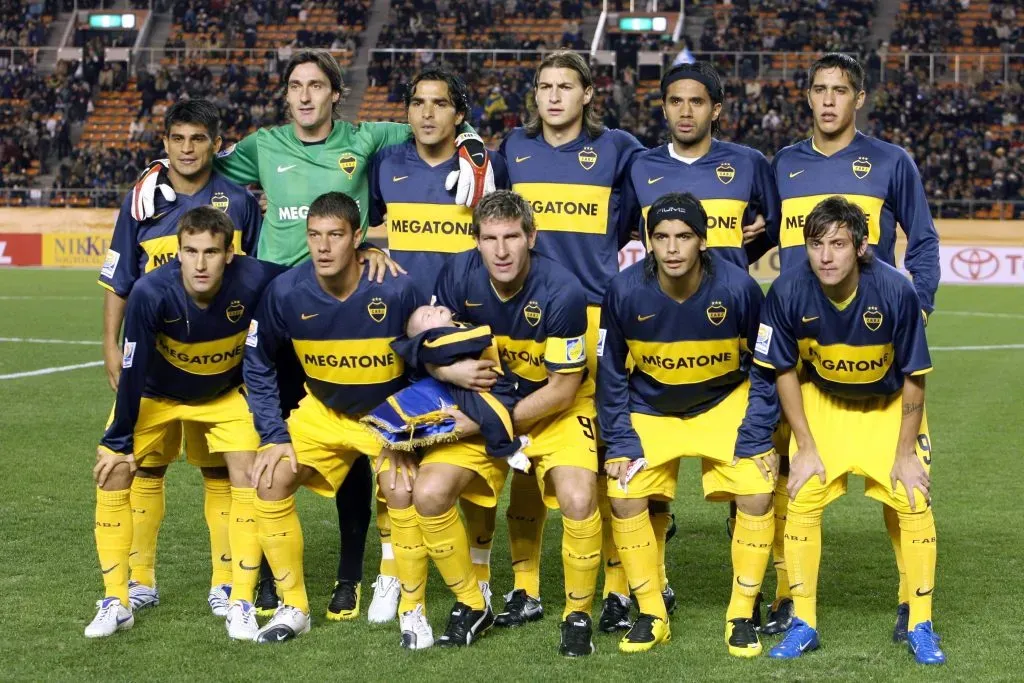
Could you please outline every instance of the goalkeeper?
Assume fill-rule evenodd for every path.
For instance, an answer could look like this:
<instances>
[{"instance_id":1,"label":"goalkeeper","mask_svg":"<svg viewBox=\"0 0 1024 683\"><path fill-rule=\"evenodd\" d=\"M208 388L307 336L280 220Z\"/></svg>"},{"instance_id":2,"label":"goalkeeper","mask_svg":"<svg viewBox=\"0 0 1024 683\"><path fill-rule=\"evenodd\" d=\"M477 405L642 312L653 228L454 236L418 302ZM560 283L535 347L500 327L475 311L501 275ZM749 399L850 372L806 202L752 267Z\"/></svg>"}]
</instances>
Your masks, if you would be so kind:
<instances>
[{"instance_id":1,"label":"goalkeeper","mask_svg":"<svg viewBox=\"0 0 1024 683\"><path fill-rule=\"evenodd\" d=\"M260 259L292 267L309 259L304 225L310 202L323 193L339 190L354 199L359 207L364 237L368 221L369 161L378 150L407 141L411 132L408 125L382 122L353 123L336 119L344 88L340 66L327 50L304 50L296 52L286 67L283 80L292 124L255 131L216 158L214 170L240 184L260 183L268 201L257 249ZM341 550L337 581L327 615L328 619L350 619L358 617L364 546L369 520L371 480L369 462L360 458L336 496L341 532ZM469 128L458 138L460 167L446 178L446 188L457 188L456 201L471 207L495 185L483 141ZM153 216L157 190L168 203L177 198L167 179L165 161L153 163L133 190L132 215L138 222ZM377 520L383 539L381 575L395 576L389 540L390 532L386 518ZM260 582L256 605L264 615L278 606L269 576ZM285 413L301 399L301 381L297 381L292 401L282 400ZM370 277L379 271L379 255L367 270Z\"/></svg>"}]
</instances>

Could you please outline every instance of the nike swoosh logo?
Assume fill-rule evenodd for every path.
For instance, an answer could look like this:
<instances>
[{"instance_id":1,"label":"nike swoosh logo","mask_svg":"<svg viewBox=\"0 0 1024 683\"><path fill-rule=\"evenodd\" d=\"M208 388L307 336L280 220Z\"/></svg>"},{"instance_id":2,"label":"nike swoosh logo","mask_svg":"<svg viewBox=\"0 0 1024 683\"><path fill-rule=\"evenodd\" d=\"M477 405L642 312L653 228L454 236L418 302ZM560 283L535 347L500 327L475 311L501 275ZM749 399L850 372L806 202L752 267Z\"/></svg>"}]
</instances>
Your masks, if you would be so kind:
<instances>
[{"instance_id":1,"label":"nike swoosh logo","mask_svg":"<svg viewBox=\"0 0 1024 683\"><path fill-rule=\"evenodd\" d=\"M292 165L284 166L279 165L277 168L277 172L279 173L283 173L296 167L296 165Z\"/></svg>"},{"instance_id":2,"label":"nike swoosh logo","mask_svg":"<svg viewBox=\"0 0 1024 683\"><path fill-rule=\"evenodd\" d=\"M181 320L181 316L177 318L168 320L169 319L164 319L164 323L167 324L171 324L177 322Z\"/></svg>"},{"instance_id":3,"label":"nike swoosh logo","mask_svg":"<svg viewBox=\"0 0 1024 683\"><path fill-rule=\"evenodd\" d=\"M318 313L310 314L306 314L302 313L304 314L300 314L300 317L303 321L311 319L318 316L320 314Z\"/></svg>"},{"instance_id":4,"label":"nike swoosh logo","mask_svg":"<svg viewBox=\"0 0 1024 683\"><path fill-rule=\"evenodd\" d=\"M916 589L915 593L919 597L924 597L930 595L934 590L934 588L929 589L929 590L922 592L921 589Z\"/></svg>"},{"instance_id":5,"label":"nike swoosh logo","mask_svg":"<svg viewBox=\"0 0 1024 683\"><path fill-rule=\"evenodd\" d=\"M477 544L481 546L490 544L492 542L493 538L493 537L485 539L483 539L479 536L477 536L476 540Z\"/></svg>"},{"instance_id":6,"label":"nike swoosh logo","mask_svg":"<svg viewBox=\"0 0 1024 683\"><path fill-rule=\"evenodd\" d=\"M790 589L791 591L800 586L802 586L802 582L800 583L790 585Z\"/></svg>"},{"instance_id":7,"label":"nike swoosh logo","mask_svg":"<svg viewBox=\"0 0 1024 683\"><path fill-rule=\"evenodd\" d=\"M402 591L411 594L417 591L423 584L423 581L412 588L407 588L403 583L401 586Z\"/></svg>"},{"instance_id":8,"label":"nike swoosh logo","mask_svg":"<svg viewBox=\"0 0 1024 683\"><path fill-rule=\"evenodd\" d=\"M122 618L118 617L116 621L118 625L125 623L132 619L131 615L127 616L129 617Z\"/></svg>"},{"instance_id":9,"label":"nike swoosh logo","mask_svg":"<svg viewBox=\"0 0 1024 683\"><path fill-rule=\"evenodd\" d=\"M652 185L658 182L664 178L663 176L661 177L653 178L649 178L647 179L647 183L648 185Z\"/></svg>"},{"instance_id":10,"label":"nike swoosh logo","mask_svg":"<svg viewBox=\"0 0 1024 683\"><path fill-rule=\"evenodd\" d=\"M407 176L393 176L392 181L396 183L408 178L409 176L405 175Z\"/></svg>"},{"instance_id":11,"label":"nike swoosh logo","mask_svg":"<svg viewBox=\"0 0 1024 683\"><path fill-rule=\"evenodd\" d=\"M794 172L790 172L788 176L791 179L801 174L805 171L805 169L801 169L801 170Z\"/></svg>"},{"instance_id":12,"label":"nike swoosh logo","mask_svg":"<svg viewBox=\"0 0 1024 683\"><path fill-rule=\"evenodd\" d=\"M647 315L643 316L639 315L638 316L637 318L639 322L643 322L652 318L656 316L658 314L649 314L651 315Z\"/></svg>"},{"instance_id":13,"label":"nike swoosh logo","mask_svg":"<svg viewBox=\"0 0 1024 683\"><path fill-rule=\"evenodd\" d=\"M516 157L515 159L516 163L520 163L528 159L530 159L532 155L528 155L528 156L521 157L517 156Z\"/></svg>"},{"instance_id":14,"label":"nike swoosh logo","mask_svg":"<svg viewBox=\"0 0 1024 683\"><path fill-rule=\"evenodd\" d=\"M152 216L149 220L154 222L160 219L169 213L169 211L163 211Z\"/></svg>"},{"instance_id":15,"label":"nike swoosh logo","mask_svg":"<svg viewBox=\"0 0 1024 683\"><path fill-rule=\"evenodd\" d=\"M116 564L106 569L101 568L101 572L105 575L111 572L119 566L119 563Z\"/></svg>"},{"instance_id":16,"label":"nike swoosh logo","mask_svg":"<svg viewBox=\"0 0 1024 683\"><path fill-rule=\"evenodd\" d=\"M481 303L474 303L467 300L465 300L464 303L466 307L478 307L484 305Z\"/></svg>"},{"instance_id":17,"label":"nike swoosh logo","mask_svg":"<svg viewBox=\"0 0 1024 683\"><path fill-rule=\"evenodd\" d=\"M736 580L738 585L748 588L757 588L761 584L757 583L750 584L743 582L738 576Z\"/></svg>"},{"instance_id":18,"label":"nike swoosh logo","mask_svg":"<svg viewBox=\"0 0 1024 683\"><path fill-rule=\"evenodd\" d=\"M801 321L804 323L808 323L818 319L819 317L820 316L816 316L810 317L802 316Z\"/></svg>"},{"instance_id":19,"label":"nike swoosh logo","mask_svg":"<svg viewBox=\"0 0 1024 683\"><path fill-rule=\"evenodd\" d=\"M637 591L647 585L650 581L649 579L638 586L630 586L630 591L633 593L637 593Z\"/></svg>"},{"instance_id":20,"label":"nike swoosh logo","mask_svg":"<svg viewBox=\"0 0 1024 683\"><path fill-rule=\"evenodd\" d=\"M462 582L463 581L459 580L454 583L447 583L446 581L446 585L450 588L453 588L459 586Z\"/></svg>"},{"instance_id":21,"label":"nike swoosh logo","mask_svg":"<svg viewBox=\"0 0 1024 683\"><path fill-rule=\"evenodd\" d=\"M230 562L232 558L226 554L222 554L220 558L221 563L222 562Z\"/></svg>"},{"instance_id":22,"label":"nike swoosh logo","mask_svg":"<svg viewBox=\"0 0 1024 683\"><path fill-rule=\"evenodd\" d=\"M276 640L279 641L285 640L288 636L289 635L285 632L278 632L275 636Z\"/></svg>"},{"instance_id":23,"label":"nike swoosh logo","mask_svg":"<svg viewBox=\"0 0 1024 683\"><path fill-rule=\"evenodd\" d=\"M267 535L270 537L283 537L287 536L290 532L278 532L280 533L275 533Z\"/></svg>"},{"instance_id":24,"label":"nike swoosh logo","mask_svg":"<svg viewBox=\"0 0 1024 683\"><path fill-rule=\"evenodd\" d=\"M519 564L530 561L527 559L520 559L522 560L513 561L511 564L513 567Z\"/></svg>"},{"instance_id":25,"label":"nike swoosh logo","mask_svg":"<svg viewBox=\"0 0 1024 683\"><path fill-rule=\"evenodd\" d=\"M290 576L290 571L287 571L282 577L278 577L274 576L274 580L277 584L282 582Z\"/></svg>"},{"instance_id":26,"label":"nike swoosh logo","mask_svg":"<svg viewBox=\"0 0 1024 683\"><path fill-rule=\"evenodd\" d=\"M567 597L572 600L585 600L591 597L593 593L582 596L576 596L570 591Z\"/></svg>"},{"instance_id":27,"label":"nike swoosh logo","mask_svg":"<svg viewBox=\"0 0 1024 683\"><path fill-rule=\"evenodd\" d=\"M805 651L811 644L811 640L801 644L799 648L801 652Z\"/></svg>"},{"instance_id":28,"label":"nike swoosh logo","mask_svg":"<svg viewBox=\"0 0 1024 683\"><path fill-rule=\"evenodd\" d=\"M248 566L244 565L244 560L239 560L239 566L242 570L251 571L258 570L260 566L259 564L252 566Z\"/></svg>"}]
</instances>

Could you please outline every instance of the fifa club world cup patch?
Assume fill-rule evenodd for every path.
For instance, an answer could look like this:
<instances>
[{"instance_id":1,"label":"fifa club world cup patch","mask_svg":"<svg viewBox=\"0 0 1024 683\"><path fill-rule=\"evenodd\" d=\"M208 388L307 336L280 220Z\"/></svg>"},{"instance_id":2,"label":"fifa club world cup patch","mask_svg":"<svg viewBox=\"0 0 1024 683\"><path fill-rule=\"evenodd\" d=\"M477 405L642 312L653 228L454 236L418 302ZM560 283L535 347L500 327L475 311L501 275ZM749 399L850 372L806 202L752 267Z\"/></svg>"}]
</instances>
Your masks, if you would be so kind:
<instances>
[{"instance_id":1,"label":"fifa club world cup patch","mask_svg":"<svg viewBox=\"0 0 1024 683\"><path fill-rule=\"evenodd\" d=\"M238 300L233 300L226 310L226 316L229 321L236 324L241 318L245 309L242 303Z\"/></svg>"},{"instance_id":2,"label":"fifa club world cup patch","mask_svg":"<svg viewBox=\"0 0 1024 683\"><path fill-rule=\"evenodd\" d=\"M125 340L123 351L122 369L132 368L136 346L136 342Z\"/></svg>"},{"instance_id":3,"label":"fifa club world cup patch","mask_svg":"<svg viewBox=\"0 0 1024 683\"><path fill-rule=\"evenodd\" d=\"M603 357L603 355L607 330L601 327L598 332L598 338L596 348L596 353L597 357Z\"/></svg>"},{"instance_id":4,"label":"fifa club world cup patch","mask_svg":"<svg viewBox=\"0 0 1024 683\"><path fill-rule=\"evenodd\" d=\"M736 172L734 167L729 162L725 162L716 167L716 176L723 184L727 184L731 183L735 176Z\"/></svg>"},{"instance_id":5,"label":"fifa club world cup patch","mask_svg":"<svg viewBox=\"0 0 1024 683\"><path fill-rule=\"evenodd\" d=\"M227 213L230 203L230 201L226 194L222 192L216 192L211 199L211 206L223 212Z\"/></svg>"},{"instance_id":6,"label":"fifa club world cup patch","mask_svg":"<svg viewBox=\"0 0 1024 683\"><path fill-rule=\"evenodd\" d=\"M120 259L120 253L112 249L108 249L104 262L101 269L101 277L111 278L113 277Z\"/></svg>"},{"instance_id":7,"label":"fifa club world cup patch","mask_svg":"<svg viewBox=\"0 0 1024 683\"><path fill-rule=\"evenodd\" d=\"M380 297L373 297L367 307L369 316L377 323L381 323L385 318L387 314L387 305Z\"/></svg>"},{"instance_id":8,"label":"fifa club world cup patch","mask_svg":"<svg viewBox=\"0 0 1024 683\"><path fill-rule=\"evenodd\" d=\"M253 348L257 347L257 343L258 321L255 319L251 319L245 342L245 345Z\"/></svg>"},{"instance_id":9,"label":"fifa club world cup patch","mask_svg":"<svg viewBox=\"0 0 1024 683\"><path fill-rule=\"evenodd\" d=\"M537 327L541 321L542 315L542 310L536 301L529 301L527 305L523 310L523 313L527 323L533 327Z\"/></svg>"},{"instance_id":10,"label":"fifa club world cup patch","mask_svg":"<svg viewBox=\"0 0 1024 683\"><path fill-rule=\"evenodd\" d=\"M759 327L755 348L755 352L765 355L769 353L770 346L773 332L773 328L763 323L761 323Z\"/></svg>"},{"instance_id":11,"label":"fifa club world cup patch","mask_svg":"<svg viewBox=\"0 0 1024 683\"><path fill-rule=\"evenodd\" d=\"M567 362L577 362L585 357L585 345L582 337L578 337L576 338L568 339L566 343L566 358Z\"/></svg>"},{"instance_id":12,"label":"fifa club world cup patch","mask_svg":"<svg viewBox=\"0 0 1024 683\"><path fill-rule=\"evenodd\" d=\"M722 324L725 320L727 315L727 310L720 301L713 301L711 306L706 309L706 313L709 320L713 325L718 326Z\"/></svg>"}]
</instances>

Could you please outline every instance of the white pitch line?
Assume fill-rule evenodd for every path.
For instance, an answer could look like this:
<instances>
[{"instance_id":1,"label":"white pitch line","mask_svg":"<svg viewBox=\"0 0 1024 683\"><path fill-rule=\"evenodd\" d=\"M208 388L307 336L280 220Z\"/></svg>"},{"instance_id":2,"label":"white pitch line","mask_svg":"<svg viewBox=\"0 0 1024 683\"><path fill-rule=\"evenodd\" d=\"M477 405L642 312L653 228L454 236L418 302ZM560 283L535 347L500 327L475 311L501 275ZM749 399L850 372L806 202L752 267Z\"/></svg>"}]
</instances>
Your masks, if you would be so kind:
<instances>
[{"instance_id":1,"label":"white pitch line","mask_svg":"<svg viewBox=\"0 0 1024 683\"><path fill-rule=\"evenodd\" d=\"M937 309L936 314L940 317L944 315L982 317L1018 319L1024 319L1024 315L1020 314L988 312L966 311L948 311Z\"/></svg>"},{"instance_id":2,"label":"white pitch line","mask_svg":"<svg viewBox=\"0 0 1024 683\"><path fill-rule=\"evenodd\" d=\"M52 339L30 338L6 337L0 337L0 342L25 343L56 344L85 345L101 345L103 342L92 340L66 340Z\"/></svg>"},{"instance_id":3,"label":"white pitch line","mask_svg":"<svg viewBox=\"0 0 1024 683\"><path fill-rule=\"evenodd\" d=\"M0 300L81 300L99 300L100 296L0 296Z\"/></svg>"},{"instance_id":4,"label":"white pitch line","mask_svg":"<svg viewBox=\"0 0 1024 683\"><path fill-rule=\"evenodd\" d=\"M1024 349L1024 344L1008 344L1004 345L977 345L955 346L944 346L930 347L929 351L988 351L1003 350Z\"/></svg>"},{"instance_id":5,"label":"white pitch line","mask_svg":"<svg viewBox=\"0 0 1024 683\"><path fill-rule=\"evenodd\" d=\"M67 371L103 365L105 361L94 361L91 362L65 366L52 367L31 371L0 375L0 380L6 380L57 373Z\"/></svg>"}]
</instances>

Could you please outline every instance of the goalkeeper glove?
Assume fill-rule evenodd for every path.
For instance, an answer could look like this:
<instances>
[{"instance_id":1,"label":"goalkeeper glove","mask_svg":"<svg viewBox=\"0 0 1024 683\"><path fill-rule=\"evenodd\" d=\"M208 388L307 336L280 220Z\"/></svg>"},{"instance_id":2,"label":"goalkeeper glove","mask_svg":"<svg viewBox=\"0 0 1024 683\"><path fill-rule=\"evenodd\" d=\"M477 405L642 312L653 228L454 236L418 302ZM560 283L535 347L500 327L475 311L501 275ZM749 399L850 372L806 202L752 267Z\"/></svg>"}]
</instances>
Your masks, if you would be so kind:
<instances>
[{"instance_id":1,"label":"goalkeeper glove","mask_svg":"<svg viewBox=\"0 0 1024 683\"><path fill-rule=\"evenodd\" d=\"M155 200L157 190L159 190L163 197L168 202L176 201L176 194L170 183L167 172L169 165L169 159L160 159L151 163L135 184L132 191L131 214L134 220L141 222L153 217L156 213Z\"/></svg>"},{"instance_id":2,"label":"goalkeeper glove","mask_svg":"<svg viewBox=\"0 0 1024 683\"><path fill-rule=\"evenodd\" d=\"M480 136L475 133L463 133L456 138L459 162L459 170L450 172L446 179L445 188L449 191L456 188L456 204L473 208L484 195L495 191L496 187L492 168L487 151Z\"/></svg>"}]
</instances>

